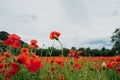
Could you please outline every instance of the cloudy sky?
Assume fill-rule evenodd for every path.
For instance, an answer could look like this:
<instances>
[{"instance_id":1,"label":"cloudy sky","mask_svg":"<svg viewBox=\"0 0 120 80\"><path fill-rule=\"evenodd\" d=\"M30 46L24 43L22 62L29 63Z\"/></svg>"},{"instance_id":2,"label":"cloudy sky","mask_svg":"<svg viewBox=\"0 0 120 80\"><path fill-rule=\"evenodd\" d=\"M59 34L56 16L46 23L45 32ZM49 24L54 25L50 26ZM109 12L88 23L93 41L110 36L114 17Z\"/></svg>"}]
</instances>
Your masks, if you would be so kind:
<instances>
[{"instance_id":1,"label":"cloudy sky","mask_svg":"<svg viewBox=\"0 0 120 80\"><path fill-rule=\"evenodd\" d=\"M115 29L120 26L120 0L0 0L0 31L6 31L10 33L15 33L21 36L21 37L24 41L28 42L28 44L31 39L36 39L40 42L38 43L41 47L44 43L46 48L47 47L51 45L52 43L49 38L49 33L52 31L58 31L62 34L61 35L60 39L63 44L63 46L69 48L73 46L77 48L81 47L85 47L96 48L101 49L103 46L107 48L111 48L113 46L110 42L112 34ZM55 46L59 48L60 47L58 43L56 42L55 41Z\"/></svg>"}]
</instances>

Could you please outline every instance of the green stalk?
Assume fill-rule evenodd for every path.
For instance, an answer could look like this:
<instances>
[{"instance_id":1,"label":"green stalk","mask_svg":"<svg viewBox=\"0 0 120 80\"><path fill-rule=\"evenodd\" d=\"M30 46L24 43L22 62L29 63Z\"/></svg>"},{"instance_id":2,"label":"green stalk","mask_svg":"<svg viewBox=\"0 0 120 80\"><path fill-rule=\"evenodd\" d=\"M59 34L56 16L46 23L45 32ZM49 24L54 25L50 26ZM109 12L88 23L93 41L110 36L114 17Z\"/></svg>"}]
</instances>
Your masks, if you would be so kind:
<instances>
[{"instance_id":1,"label":"green stalk","mask_svg":"<svg viewBox=\"0 0 120 80\"><path fill-rule=\"evenodd\" d=\"M63 47L62 43L58 40L59 44L60 44L62 53L62 57L64 57L64 54Z\"/></svg>"},{"instance_id":2,"label":"green stalk","mask_svg":"<svg viewBox=\"0 0 120 80\"><path fill-rule=\"evenodd\" d=\"M52 48L55 42L55 40L54 40L50 48L50 57L51 57L53 49L54 48Z\"/></svg>"}]
</instances>

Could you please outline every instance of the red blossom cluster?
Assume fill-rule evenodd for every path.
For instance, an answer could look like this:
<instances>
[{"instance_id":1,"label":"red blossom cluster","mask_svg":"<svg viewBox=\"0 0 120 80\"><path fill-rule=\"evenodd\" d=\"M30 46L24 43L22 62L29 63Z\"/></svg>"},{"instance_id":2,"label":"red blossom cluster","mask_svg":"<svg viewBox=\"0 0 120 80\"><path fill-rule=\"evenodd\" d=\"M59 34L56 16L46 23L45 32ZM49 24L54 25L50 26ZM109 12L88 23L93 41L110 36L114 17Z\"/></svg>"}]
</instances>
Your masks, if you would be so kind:
<instances>
[{"instance_id":1,"label":"red blossom cluster","mask_svg":"<svg viewBox=\"0 0 120 80\"><path fill-rule=\"evenodd\" d=\"M34 73L35 72L36 72L43 67L41 61L42 60L30 59L30 63L27 65L26 66L26 67L29 71Z\"/></svg>"},{"instance_id":2,"label":"red blossom cluster","mask_svg":"<svg viewBox=\"0 0 120 80\"><path fill-rule=\"evenodd\" d=\"M78 58L80 57L78 56L84 53L81 51L75 51L71 49L69 53L69 57L70 56Z\"/></svg>"},{"instance_id":3,"label":"red blossom cluster","mask_svg":"<svg viewBox=\"0 0 120 80\"><path fill-rule=\"evenodd\" d=\"M32 47L36 49L40 47L37 45L37 40L33 39L32 41L31 39L30 47Z\"/></svg>"},{"instance_id":4,"label":"red blossom cluster","mask_svg":"<svg viewBox=\"0 0 120 80\"><path fill-rule=\"evenodd\" d=\"M7 73L5 75L6 78L9 79L10 79L11 76L16 75L14 74L18 72L20 68L18 64L14 62L12 64L11 62L10 68L11 66L11 70L7 71Z\"/></svg>"},{"instance_id":5,"label":"red blossom cluster","mask_svg":"<svg viewBox=\"0 0 120 80\"><path fill-rule=\"evenodd\" d=\"M9 34L8 37L8 39L4 41L3 42L4 45L8 45L14 47L14 48L18 48L22 46L21 45L20 42L19 42L21 38L17 35L15 34Z\"/></svg>"},{"instance_id":6,"label":"red blossom cluster","mask_svg":"<svg viewBox=\"0 0 120 80\"><path fill-rule=\"evenodd\" d=\"M53 64L57 64L62 67L63 65L64 67L64 62L61 56L58 57L54 59L54 58L50 60L50 64L53 65Z\"/></svg>"},{"instance_id":7,"label":"red blossom cluster","mask_svg":"<svg viewBox=\"0 0 120 80\"><path fill-rule=\"evenodd\" d=\"M10 53L8 52L4 52L4 56L9 57L10 57Z\"/></svg>"},{"instance_id":8,"label":"red blossom cluster","mask_svg":"<svg viewBox=\"0 0 120 80\"><path fill-rule=\"evenodd\" d=\"M81 67L78 63L78 61L75 61L74 64L74 68L78 70L82 69L81 68Z\"/></svg>"}]
</instances>

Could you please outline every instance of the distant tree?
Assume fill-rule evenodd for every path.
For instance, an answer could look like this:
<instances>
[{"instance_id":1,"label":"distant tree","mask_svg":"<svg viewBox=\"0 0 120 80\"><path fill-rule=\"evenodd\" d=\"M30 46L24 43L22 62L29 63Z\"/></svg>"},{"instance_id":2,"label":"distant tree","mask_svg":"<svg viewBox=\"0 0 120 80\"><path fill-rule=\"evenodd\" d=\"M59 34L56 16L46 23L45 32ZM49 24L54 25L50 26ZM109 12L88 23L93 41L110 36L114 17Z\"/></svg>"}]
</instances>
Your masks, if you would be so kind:
<instances>
[{"instance_id":1,"label":"distant tree","mask_svg":"<svg viewBox=\"0 0 120 80\"><path fill-rule=\"evenodd\" d=\"M71 47L72 50L76 50L76 47Z\"/></svg>"},{"instance_id":2,"label":"distant tree","mask_svg":"<svg viewBox=\"0 0 120 80\"><path fill-rule=\"evenodd\" d=\"M86 49L83 47L81 47L77 50L81 50L84 51Z\"/></svg>"},{"instance_id":3,"label":"distant tree","mask_svg":"<svg viewBox=\"0 0 120 80\"><path fill-rule=\"evenodd\" d=\"M111 48L115 51L116 51L120 52L120 28L116 28L114 32L113 33L112 38L111 36L111 41L113 44L113 48Z\"/></svg>"},{"instance_id":4,"label":"distant tree","mask_svg":"<svg viewBox=\"0 0 120 80\"><path fill-rule=\"evenodd\" d=\"M8 35L10 34L4 31L0 31L0 39L2 40L6 40Z\"/></svg>"},{"instance_id":5,"label":"distant tree","mask_svg":"<svg viewBox=\"0 0 120 80\"><path fill-rule=\"evenodd\" d=\"M96 49L92 49L90 52L90 56L101 56L101 50Z\"/></svg>"},{"instance_id":6,"label":"distant tree","mask_svg":"<svg viewBox=\"0 0 120 80\"><path fill-rule=\"evenodd\" d=\"M91 50L89 46L88 48L85 49L87 50L85 50L87 54L85 55L90 56L90 52Z\"/></svg>"},{"instance_id":7,"label":"distant tree","mask_svg":"<svg viewBox=\"0 0 120 80\"><path fill-rule=\"evenodd\" d=\"M64 54L64 56L67 56L69 53L69 49L65 48L63 48Z\"/></svg>"},{"instance_id":8,"label":"distant tree","mask_svg":"<svg viewBox=\"0 0 120 80\"><path fill-rule=\"evenodd\" d=\"M102 52L106 51L105 50L105 47L102 47Z\"/></svg>"}]
</instances>

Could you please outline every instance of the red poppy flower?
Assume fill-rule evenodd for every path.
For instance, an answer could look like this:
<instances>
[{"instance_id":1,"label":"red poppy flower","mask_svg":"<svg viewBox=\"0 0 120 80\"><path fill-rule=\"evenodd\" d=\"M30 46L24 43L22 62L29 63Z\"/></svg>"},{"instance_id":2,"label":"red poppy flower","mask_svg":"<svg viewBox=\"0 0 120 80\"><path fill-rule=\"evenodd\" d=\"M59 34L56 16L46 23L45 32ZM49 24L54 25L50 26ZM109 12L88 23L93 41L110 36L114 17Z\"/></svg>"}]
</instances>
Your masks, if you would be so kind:
<instances>
[{"instance_id":1,"label":"red poppy flower","mask_svg":"<svg viewBox=\"0 0 120 80\"><path fill-rule=\"evenodd\" d=\"M21 36L19 36L15 34L10 34L9 36L8 34L8 39L12 39L14 41L22 39L19 37Z\"/></svg>"},{"instance_id":2,"label":"red poppy flower","mask_svg":"<svg viewBox=\"0 0 120 80\"><path fill-rule=\"evenodd\" d=\"M18 64L13 62L11 65L12 69L19 69L19 65Z\"/></svg>"},{"instance_id":3,"label":"red poppy flower","mask_svg":"<svg viewBox=\"0 0 120 80\"><path fill-rule=\"evenodd\" d=\"M4 56L9 57L10 55L10 53L8 52L4 52Z\"/></svg>"},{"instance_id":4,"label":"red poppy flower","mask_svg":"<svg viewBox=\"0 0 120 80\"><path fill-rule=\"evenodd\" d=\"M38 41L34 39L32 40L31 41L31 45L35 45L37 42Z\"/></svg>"},{"instance_id":5,"label":"red poppy flower","mask_svg":"<svg viewBox=\"0 0 120 80\"><path fill-rule=\"evenodd\" d=\"M29 57L30 59L29 55L21 54L20 54L17 59L17 63L18 62L22 64L27 65L29 62Z\"/></svg>"},{"instance_id":6,"label":"red poppy flower","mask_svg":"<svg viewBox=\"0 0 120 80\"><path fill-rule=\"evenodd\" d=\"M117 62L120 62L120 56L117 56L116 59Z\"/></svg>"},{"instance_id":7,"label":"red poppy flower","mask_svg":"<svg viewBox=\"0 0 120 80\"><path fill-rule=\"evenodd\" d=\"M14 48L19 48L21 45L19 41L14 41L12 45Z\"/></svg>"},{"instance_id":8,"label":"red poppy flower","mask_svg":"<svg viewBox=\"0 0 120 80\"><path fill-rule=\"evenodd\" d=\"M50 62L51 65L54 64L55 60L51 59Z\"/></svg>"},{"instance_id":9,"label":"red poppy flower","mask_svg":"<svg viewBox=\"0 0 120 80\"><path fill-rule=\"evenodd\" d=\"M1 64L4 59L2 58L0 58L0 62Z\"/></svg>"},{"instance_id":10,"label":"red poppy flower","mask_svg":"<svg viewBox=\"0 0 120 80\"><path fill-rule=\"evenodd\" d=\"M8 39L2 42L4 43L2 44L12 46L15 48L19 48L21 46L20 41L19 43L20 37L18 35L14 34L10 34L9 36L8 34Z\"/></svg>"},{"instance_id":11,"label":"red poppy flower","mask_svg":"<svg viewBox=\"0 0 120 80\"><path fill-rule=\"evenodd\" d=\"M50 70L52 72L56 70L56 67L51 67Z\"/></svg>"},{"instance_id":12,"label":"red poppy flower","mask_svg":"<svg viewBox=\"0 0 120 80\"><path fill-rule=\"evenodd\" d=\"M75 62L74 63L74 68L78 70L82 69L81 68L81 66L79 66L77 61Z\"/></svg>"},{"instance_id":13,"label":"red poppy flower","mask_svg":"<svg viewBox=\"0 0 120 80\"><path fill-rule=\"evenodd\" d=\"M37 57L38 56L34 53L32 53L32 58L36 59Z\"/></svg>"},{"instance_id":14,"label":"red poppy flower","mask_svg":"<svg viewBox=\"0 0 120 80\"><path fill-rule=\"evenodd\" d=\"M75 56L75 54L74 50L71 49L69 53L69 56Z\"/></svg>"},{"instance_id":15,"label":"red poppy flower","mask_svg":"<svg viewBox=\"0 0 120 80\"><path fill-rule=\"evenodd\" d=\"M62 58L60 57L58 57L56 61L57 64L59 64L59 66L64 66L64 63Z\"/></svg>"},{"instance_id":16,"label":"red poppy flower","mask_svg":"<svg viewBox=\"0 0 120 80\"><path fill-rule=\"evenodd\" d=\"M30 47L32 47L36 49L40 47L37 45L37 40L34 39L32 40L31 41Z\"/></svg>"},{"instance_id":17,"label":"red poppy flower","mask_svg":"<svg viewBox=\"0 0 120 80\"><path fill-rule=\"evenodd\" d=\"M100 65L98 64L97 63L94 67L95 70L100 70Z\"/></svg>"},{"instance_id":18,"label":"red poppy flower","mask_svg":"<svg viewBox=\"0 0 120 80\"><path fill-rule=\"evenodd\" d=\"M42 69L42 65L41 60L31 59L30 62L30 64L26 66L29 71L35 73L33 72L37 72L41 67Z\"/></svg>"},{"instance_id":19,"label":"red poppy flower","mask_svg":"<svg viewBox=\"0 0 120 80\"><path fill-rule=\"evenodd\" d=\"M58 40L58 38L61 34L58 32L54 31L50 33L50 38L51 40L55 39Z\"/></svg>"},{"instance_id":20,"label":"red poppy flower","mask_svg":"<svg viewBox=\"0 0 120 80\"><path fill-rule=\"evenodd\" d=\"M107 66L106 65L107 69L112 69L114 66L111 62L106 64L108 65Z\"/></svg>"},{"instance_id":21,"label":"red poppy flower","mask_svg":"<svg viewBox=\"0 0 120 80\"><path fill-rule=\"evenodd\" d=\"M2 69L3 68L3 64L0 63L0 69Z\"/></svg>"},{"instance_id":22,"label":"red poppy flower","mask_svg":"<svg viewBox=\"0 0 120 80\"><path fill-rule=\"evenodd\" d=\"M82 54L84 53L81 51L77 51L76 54L79 54L77 55Z\"/></svg>"},{"instance_id":23,"label":"red poppy flower","mask_svg":"<svg viewBox=\"0 0 120 80\"><path fill-rule=\"evenodd\" d=\"M22 48L21 51L23 53L28 53L29 51L29 49L27 48Z\"/></svg>"},{"instance_id":24,"label":"red poppy flower","mask_svg":"<svg viewBox=\"0 0 120 80\"><path fill-rule=\"evenodd\" d=\"M7 45L12 45L13 44L13 40L12 39L8 39L2 42L4 43L2 44Z\"/></svg>"},{"instance_id":25,"label":"red poppy flower","mask_svg":"<svg viewBox=\"0 0 120 80\"><path fill-rule=\"evenodd\" d=\"M116 66L116 74L120 74L120 66Z\"/></svg>"},{"instance_id":26,"label":"red poppy flower","mask_svg":"<svg viewBox=\"0 0 120 80\"><path fill-rule=\"evenodd\" d=\"M116 66L116 71L120 71L120 66Z\"/></svg>"},{"instance_id":27,"label":"red poppy flower","mask_svg":"<svg viewBox=\"0 0 120 80\"><path fill-rule=\"evenodd\" d=\"M13 63L10 65L12 69L8 71L5 75L6 78L10 78L11 76L15 75L15 72L16 74L19 70L20 69L18 64L17 63Z\"/></svg>"}]
</instances>

